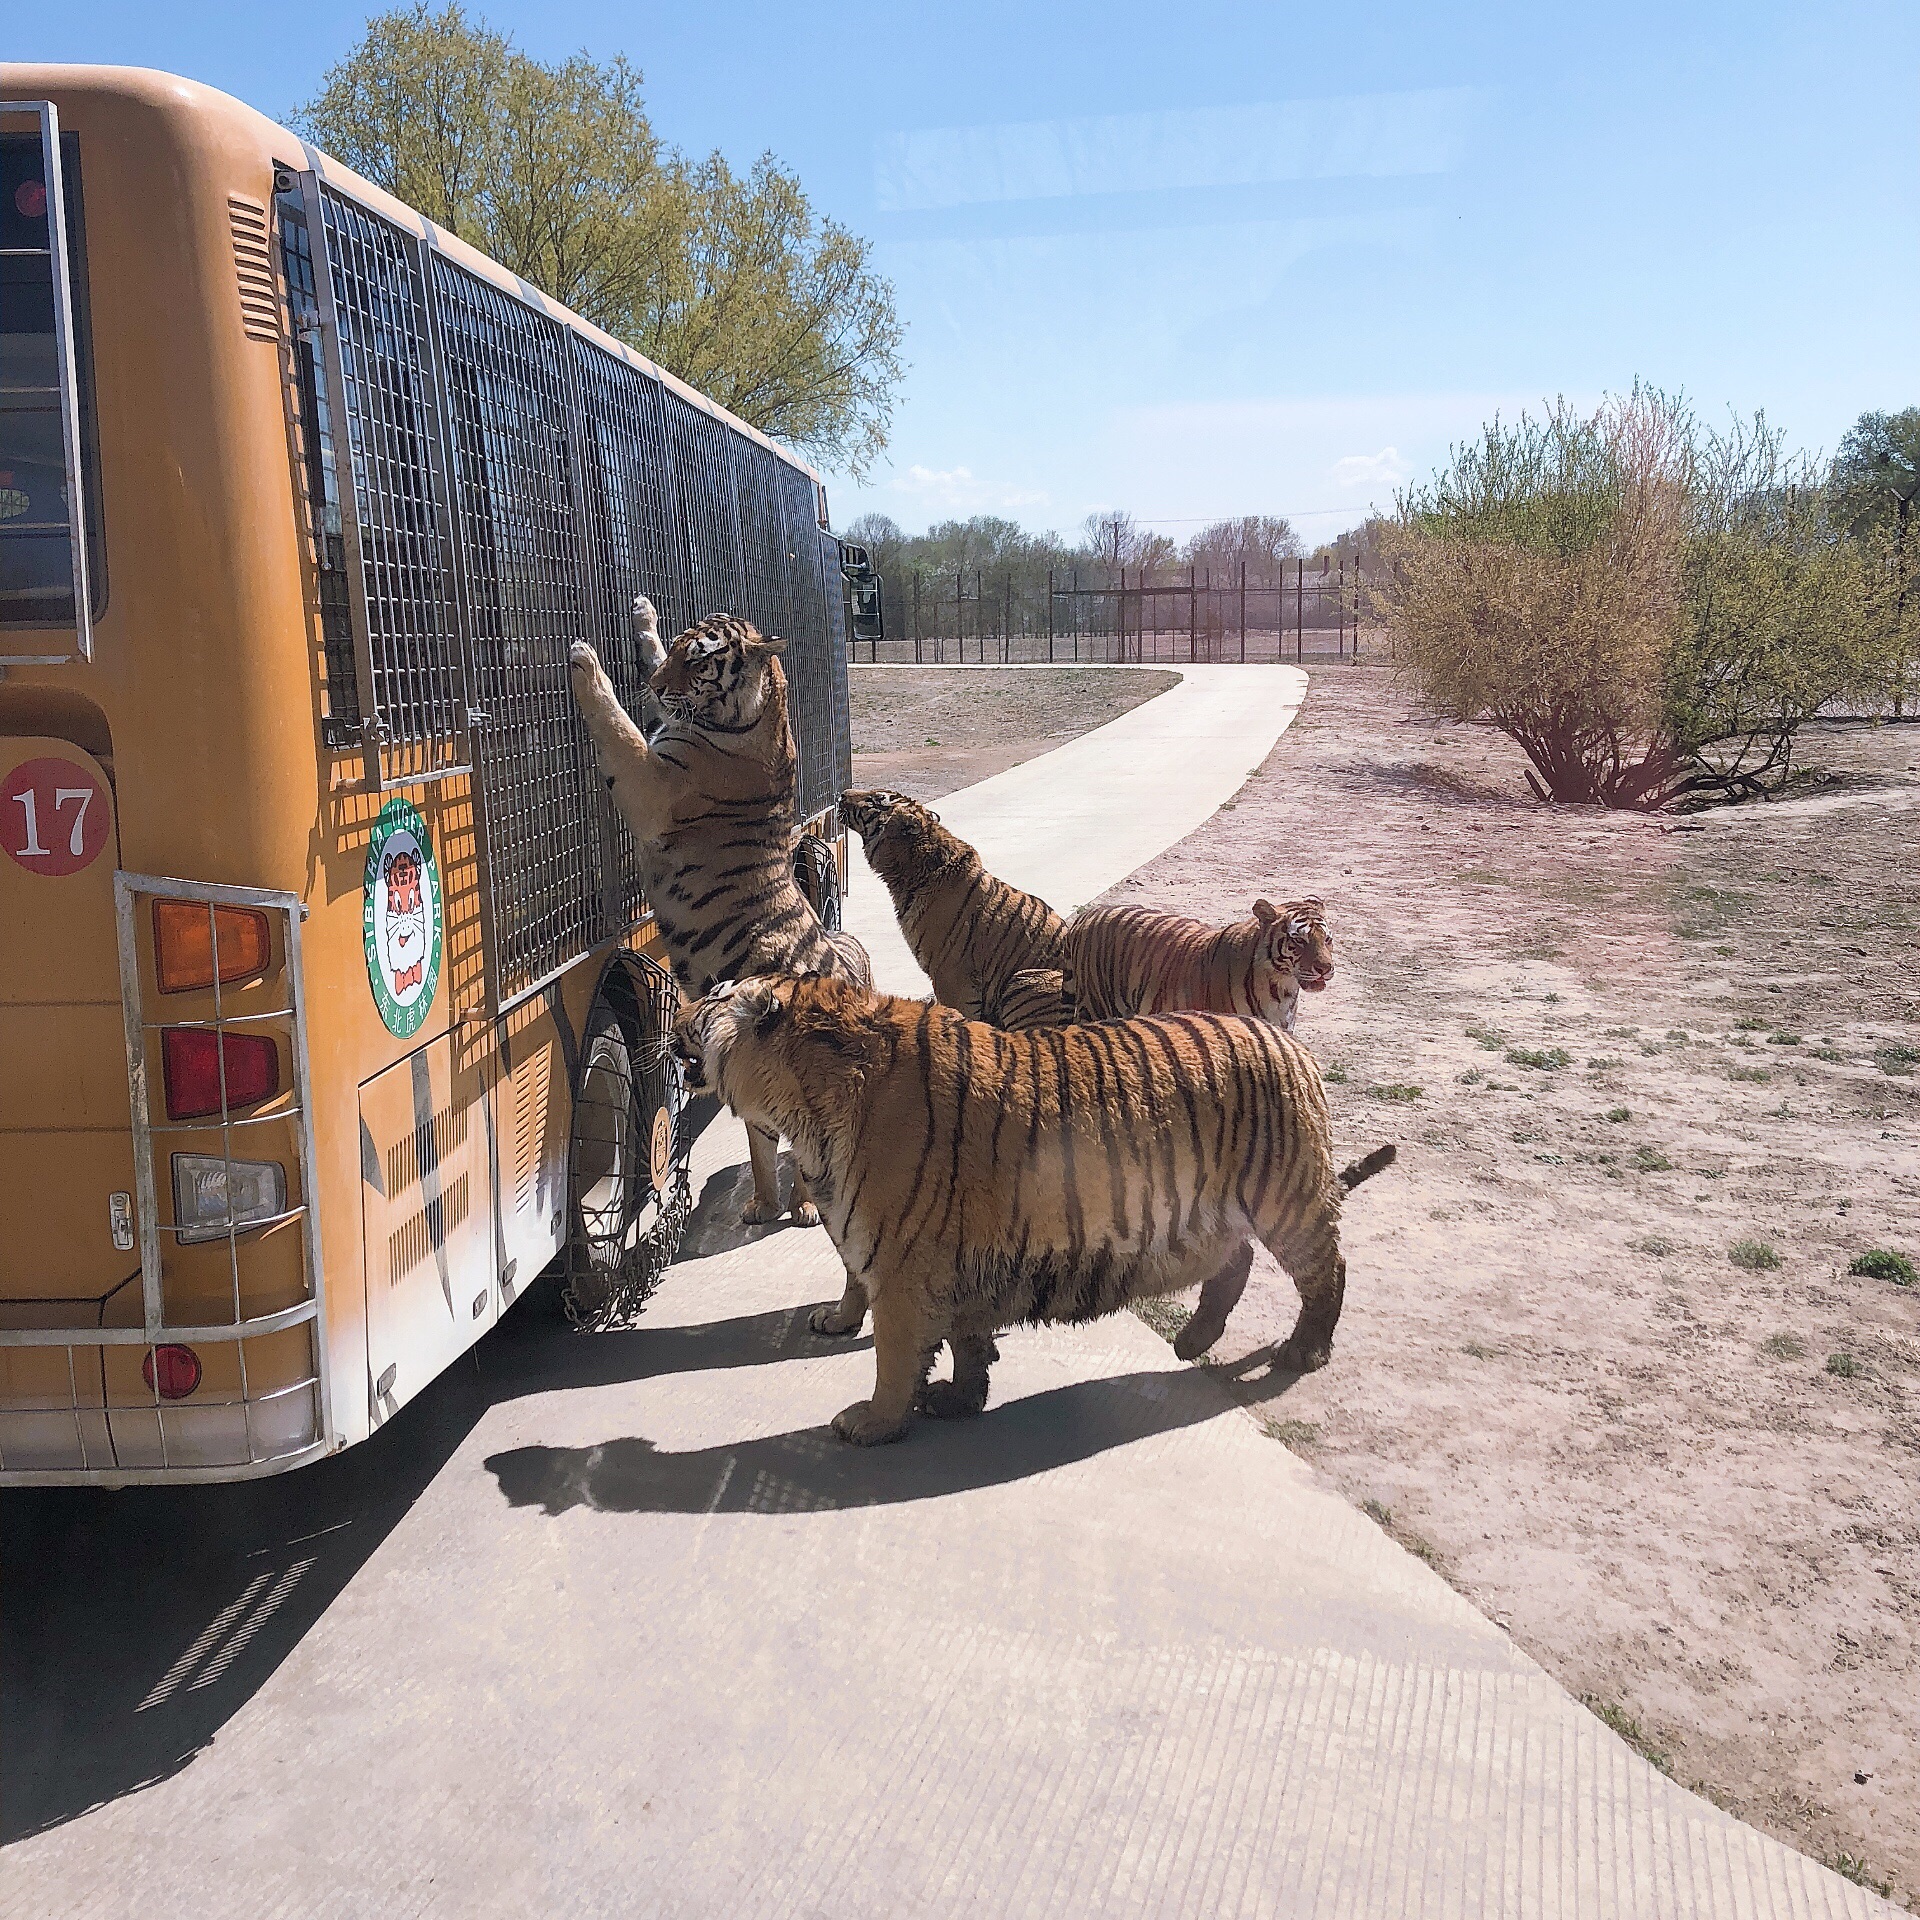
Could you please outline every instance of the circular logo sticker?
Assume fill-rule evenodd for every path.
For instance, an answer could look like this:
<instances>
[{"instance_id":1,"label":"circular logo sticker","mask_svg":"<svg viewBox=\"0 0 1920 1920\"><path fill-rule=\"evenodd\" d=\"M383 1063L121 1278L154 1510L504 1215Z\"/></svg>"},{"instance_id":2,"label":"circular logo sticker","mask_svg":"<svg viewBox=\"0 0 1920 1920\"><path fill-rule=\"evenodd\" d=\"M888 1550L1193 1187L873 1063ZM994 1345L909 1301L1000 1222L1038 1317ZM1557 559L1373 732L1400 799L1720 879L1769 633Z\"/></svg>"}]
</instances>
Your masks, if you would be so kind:
<instances>
[{"instance_id":1,"label":"circular logo sticker","mask_svg":"<svg viewBox=\"0 0 1920 1920\"><path fill-rule=\"evenodd\" d=\"M365 955L373 996L385 1026L396 1036L410 1036L423 1025L436 991L442 956L442 905L439 878L427 825L412 804L396 798L384 806L373 830L366 866L363 919Z\"/></svg>"},{"instance_id":2,"label":"circular logo sticker","mask_svg":"<svg viewBox=\"0 0 1920 1920\"><path fill-rule=\"evenodd\" d=\"M671 1174L674 1139L674 1126L669 1110L664 1106L655 1112L652 1125L650 1144L650 1181L655 1191L664 1194Z\"/></svg>"},{"instance_id":3,"label":"circular logo sticker","mask_svg":"<svg viewBox=\"0 0 1920 1920\"><path fill-rule=\"evenodd\" d=\"M90 866L106 846L111 826L111 802L94 774L79 763L64 758L48 757L24 760L0 780L0 845L17 864L31 871L59 878Z\"/></svg>"}]
</instances>

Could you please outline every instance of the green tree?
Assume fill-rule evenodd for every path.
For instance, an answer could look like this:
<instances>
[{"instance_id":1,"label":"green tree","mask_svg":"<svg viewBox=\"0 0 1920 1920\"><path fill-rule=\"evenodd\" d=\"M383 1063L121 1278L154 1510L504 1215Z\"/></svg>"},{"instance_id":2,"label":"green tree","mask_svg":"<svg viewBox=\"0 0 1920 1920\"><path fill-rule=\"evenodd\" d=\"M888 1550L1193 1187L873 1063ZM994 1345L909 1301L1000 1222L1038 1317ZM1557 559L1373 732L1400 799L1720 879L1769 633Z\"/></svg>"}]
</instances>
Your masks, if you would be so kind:
<instances>
[{"instance_id":1,"label":"green tree","mask_svg":"<svg viewBox=\"0 0 1920 1920\"><path fill-rule=\"evenodd\" d=\"M1210 524L1189 540L1183 558L1196 569L1209 570L1218 582L1236 581L1243 562L1250 580L1262 583L1277 579L1282 562L1300 559L1304 549L1290 522L1283 516L1249 515Z\"/></svg>"},{"instance_id":2,"label":"green tree","mask_svg":"<svg viewBox=\"0 0 1920 1920\"><path fill-rule=\"evenodd\" d=\"M870 244L814 210L796 176L765 154L743 179L716 153L696 163L658 141L644 111L641 74L620 57L603 66L583 54L552 64L537 62L453 0L438 13L421 3L371 18L360 44L331 70L293 121L316 144L759 428L857 476L866 472L887 444L904 334L890 283L870 267Z\"/></svg>"},{"instance_id":3,"label":"green tree","mask_svg":"<svg viewBox=\"0 0 1920 1920\"><path fill-rule=\"evenodd\" d=\"M1827 477L1833 512L1878 560L1874 607L1875 627L1890 658L1894 715L1902 715L1914 660L1920 653L1920 591L1916 591L1915 571L1920 565L1920 540L1911 539L1916 499L1920 497L1920 408L1908 408L1893 414L1878 411L1862 414L1841 442Z\"/></svg>"}]
</instances>

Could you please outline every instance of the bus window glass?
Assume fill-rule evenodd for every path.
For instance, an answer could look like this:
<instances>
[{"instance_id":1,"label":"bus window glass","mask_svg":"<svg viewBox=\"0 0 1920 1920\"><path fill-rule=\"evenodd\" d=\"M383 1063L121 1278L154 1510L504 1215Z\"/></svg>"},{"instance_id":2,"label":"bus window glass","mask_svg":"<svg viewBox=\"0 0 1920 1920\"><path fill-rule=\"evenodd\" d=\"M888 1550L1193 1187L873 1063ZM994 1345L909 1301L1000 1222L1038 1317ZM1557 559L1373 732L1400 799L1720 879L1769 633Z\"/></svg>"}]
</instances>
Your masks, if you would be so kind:
<instances>
[{"instance_id":1,"label":"bus window glass","mask_svg":"<svg viewBox=\"0 0 1920 1920\"><path fill-rule=\"evenodd\" d=\"M70 628L75 622L68 478L54 300L54 264L42 145L38 133L0 132L0 628ZM86 314L77 142L70 134L61 141L83 458L82 496L87 509L93 611L103 606L104 573L98 543L90 358Z\"/></svg>"}]
</instances>

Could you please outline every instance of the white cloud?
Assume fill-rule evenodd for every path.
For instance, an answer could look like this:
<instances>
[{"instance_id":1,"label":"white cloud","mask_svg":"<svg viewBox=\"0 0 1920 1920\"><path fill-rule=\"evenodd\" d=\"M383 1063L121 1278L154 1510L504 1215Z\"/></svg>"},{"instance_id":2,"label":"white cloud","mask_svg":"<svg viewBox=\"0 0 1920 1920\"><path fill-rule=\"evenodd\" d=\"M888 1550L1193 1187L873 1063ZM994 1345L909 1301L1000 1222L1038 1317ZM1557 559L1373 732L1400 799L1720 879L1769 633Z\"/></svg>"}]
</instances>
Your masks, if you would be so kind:
<instances>
[{"instance_id":1,"label":"white cloud","mask_svg":"<svg viewBox=\"0 0 1920 1920\"><path fill-rule=\"evenodd\" d=\"M982 481L965 464L942 470L916 463L877 491L903 496L926 510L959 515L988 511L1013 512L1023 508L1046 506L1050 501L1047 492L1018 488Z\"/></svg>"},{"instance_id":2,"label":"white cloud","mask_svg":"<svg viewBox=\"0 0 1920 1920\"><path fill-rule=\"evenodd\" d=\"M1411 477L1412 469L1394 446L1386 446L1373 455L1349 455L1335 462L1330 471L1331 484L1339 490L1367 489L1376 493L1398 487Z\"/></svg>"},{"instance_id":3,"label":"white cloud","mask_svg":"<svg viewBox=\"0 0 1920 1920\"><path fill-rule=\"evenodd\" d=\"M1331 178L1416 176L1450 172L1458 163L1481 95L1458 88L1218 106L1196 109L888 133L876 142L876 200L883 211L1186 188L1207 188Z\"/></svg>"}]
</instances>

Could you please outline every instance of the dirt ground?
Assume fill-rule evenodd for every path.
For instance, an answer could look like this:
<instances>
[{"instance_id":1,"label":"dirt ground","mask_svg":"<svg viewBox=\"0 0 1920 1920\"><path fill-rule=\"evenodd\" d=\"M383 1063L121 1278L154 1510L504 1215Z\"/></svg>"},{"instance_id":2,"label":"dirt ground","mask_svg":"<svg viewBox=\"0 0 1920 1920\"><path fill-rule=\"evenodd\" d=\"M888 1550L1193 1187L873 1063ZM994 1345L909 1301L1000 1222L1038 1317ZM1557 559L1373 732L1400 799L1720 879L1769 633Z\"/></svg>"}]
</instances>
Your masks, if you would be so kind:
<instances>
[{"instance_id":1,"label":"dirt ground","mask_svg":"<svg viewBox=\"0 0 1920 1920\"><path fill-rule=\"evenodd\" d=\"M1845 1272L1864 1249L1920 1249L1920 726L1809 729L1801 759L1827 772L1791 801L1656 820L1542 806L1527 793L1520 751L1492 731L1433 722L1394 690L1383 668L1323 667L1270 761L1211 822L1109 894L1223 919L1261 895L1322 894L1337 938L1337 978L1304 1008L1300 1031L1324 1065L1342 1153L1397 1139L1402 1158L1348 1204L1348 1302L1332 1366L1303 1380L1270 1372L1262 1355L1292 1325L1296 1296L1265 1256L1212 1362L1275 1434L1468 1595L1570 1689L1678 1779L1788 1842L1915 1905L1920 1876L1920 1291ZM952 671L855 673L855 742L881 747L855 775L932 793L967 784L1133 704L1071 709L1038 674L1000 674L991 705ZM1170 1335L1185 1313L1170 1302L1150 1317Z\"/></svg>"},{"instance_id":2,"label":"dirt ground","mask_svg":"<svg viewBox=\"0 0 1920 1920\"><path fill-rule=\"evenodd\" d=\"M1273 1431L1489 1613L1566 1685L1680 1779L1770 1832L1913 1903L1920 1870L1920 1291L1845 1271L1864 1249L1920 1250L1920 727L1810 729L1802 758L1834 771L1803 798L1662 821L1540 806L1526 793L1519 750L1492 731L1431 721L1395 692L1381 668L1317 669L1302 714L1234 804L1110 895L1224 919L1257 896L1323 895L1338 946L1333 986L1304 1007L1300 1031L1324 1065L1342 1154L1397 1139L1401 1160L1349 1202L1347 1307L1331 1367L1302 1380L1268 1371L1262 1351L1293 1323L1292 1286L1265 1263L1212 1358Z\"/></svg>"},{"instance_id":3,"label":"dirt ground","mask_svg":"<svg viewBox=\"0 0 1920 1920\"><path fill-rule=\"evenodd\" d=\"M1115 718L1177 682L1177 673L1147 669L853 667L849 669L855 787L888 787L927 801L1020 763Z\"/></svg>"}]
</instances>

